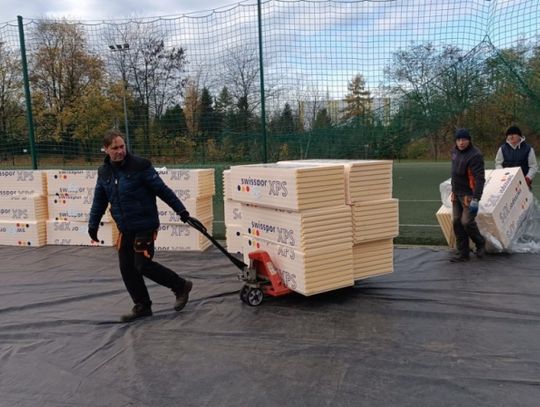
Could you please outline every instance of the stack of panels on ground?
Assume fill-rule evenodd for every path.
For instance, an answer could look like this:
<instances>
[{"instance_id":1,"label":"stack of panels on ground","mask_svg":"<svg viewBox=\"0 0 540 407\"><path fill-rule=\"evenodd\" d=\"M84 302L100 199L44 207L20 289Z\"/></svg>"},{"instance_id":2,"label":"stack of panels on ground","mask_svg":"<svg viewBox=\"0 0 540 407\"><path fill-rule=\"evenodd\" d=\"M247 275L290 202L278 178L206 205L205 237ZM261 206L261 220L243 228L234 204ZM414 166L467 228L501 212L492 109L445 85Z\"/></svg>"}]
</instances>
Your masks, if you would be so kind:
<instances>
[{"instance_id":1,"label":"stack of panels on ground","mask_svg":"<svg viewBox=\"0 0 540 407\"><path fill-rule=\"evenodd\" d=\"M47 218L47 202L46 198L47 188L45 173L41 171L29 170L0 170L0 244L5 245L30 246L42 246L46 244L45 222Z\"/></svg>"},{"instance_id":2,"label":"stack of panels on ground","mask_svg":"<svg viewBox=\"0 0 540 407\"><path fill-rule=\"evenodd\" d=\"M243 253L242 244L242 206L241 202L232 199L232 187L230 179L230 170L225 170L223 173L223 192L224 212L225 234L227 250L231 253Z\"/></svg>"},{"instance_id":3,"label":"stack of panels on ground","mask_svg":"<svg viewBox=\"0 0 540 407\"><path fill-rule=\"evenodd\" d=\"M97 178L97 170L47 170L48 196L49 220L59 221L80 222L88 222ZM102 220L106 222L111 222L110 215L107 211Z\"/></svg>"},{"instance_id":4,"label":"stack of panels on ground","mask_svg":"<svg viewBox=\"0 0 540 407\"><path fill-rule=\"evenodd\" d=\"M118 238L118 231L114 222L101 222L98 233L99 242L93 242L88 235L88 222L66 221L61 221L49 220L46 222L47 228L47 244L52 245L66 245L89 246L114 246Z\"/></svg>"},{"instance_id":5,"label":"stack of panels on ground","mask_svg":"<svg viewBox=\"0 0 540 407\"><path fill-rule=\"evenodd\" d=\"M49 212L47 224L47 244L55 245L114 246L118 236L118 231L107 209L102 219L98 234L100 243L93 242L88 235L88 223L97 177L97 170L60 170L47 170L48 198L48 206Z\"/></svg>"},{"instance_id":6,"label":"stack of panels on ground","mask_svg":"<svg viewBox=\"0 0 540 407\"><path fill-rule=\"evenodd\" d=\"M232 167L230 175L233 198L243 204L241 208L242 222L242 244L244 259L248 262L248 253L258 249L267 251L286 285L293 290L304 295L311 295L353 285L352 260L352 231L351 212L344 199L344 173L343 166L337 165L321 166L291 163L293 164L263 164Z\"/></svg>"},{"instance_id":7,"label":"stack of panels on ground","mask_svg":"<svg viewBox=\"0 0 540 407\"><path fill-rule=\"evenodd\" d=\"M4 245L19 246L33 246L38 247L46 245L46 234L45 221L37 221L33 220L21 221L13 221L0 219L0 244Z\"/></svg>"},{"instance_id":8,"label":"stack of panels on ground","mask_svg":"<svg viewBox=\"0 0 540 407\"><path fill-rule=\"evenodd\" d=\"M45 221L48 216L47 201L45 195L14 195L0 199L0 219L15 221L25 221L30 220Z\"/></svg>"},{"instance_id":9,"label":"stack of panels on ground","mask_svg":"<svg viewBox=\"0 0 540 407\"><path fill-rule=\"evenodd\" d=\"M533 203L533 194L527 186L521 168L514 167L504 169L486 170L485 176L486 180L482 197L479 203L479 210L477 221L480 232L487 238L489 249L493 251L506 250L514 239L517 231L526 217L528 211ZM456 242L452 222L452 209L442 205L436 213L437 219L449 247L456 248Z\"/></svg>"},{"instance_id":10,"label":"stack of panels on ground","mask_svg":"<svg viewBox=\"0 0 540 407\"><path fill-rule=\"evenodd\" d=\"M28 195L47 195L47 190L46 176L45 172L37 170L0 170L0 199L13 196Z\"/></svg>"},{"instance_id":11,"label":"stack of panels on ground","mask_svg":"<svg viewBox=\"0 0 540 407\"><path fill-rule=\"evenodd\" d=\"M190 214L190 215L199 219L204 219L213 218L213 196L203 196L198 198L183 200L182 202ZM177 224L182 223L179 215L164 202L158 198L157 201L158 212L160 223L173 223Z\"/></svg>"},{"instance_id":12,"label":"stack of panels on ground","mask_svg":"<svg viewBox=\"0 0 540 407\"><path fill-rule=\"evenodd\" d=\"M97 170L47 170L46 172L47 176L48 194L57 193L77 193L92 194L96 184L97 178Z\"/></svg>"},{"instance_id":13,"label":"stack of panels on ground","mask_svg":"<svg viewBox=\"0 0 540 407\"><path fill-rule=\"evenodd\" d=\"M351 205L357 202L362 202L387 199L392 198L392 168L393 164L391 160L349 160L312 159L308 160L284 161L277 162L285 165L289 163L327 166L332 164L343 165L345 178L345 195L346 203Z\"/></svg>"},{"instance_id":14,"label":"stack of panels on ground","mask_svg":"<svg viewBox=\"0 0 540 407\"><path fill-rule=\"evenodd\" d=\"M240 202L296 211L323 207L340 205L345 202L344 183L344 171L343 166L336 165L324 167L315 165L297 164L277 164L259 164L231 167L230 178L232 189L232 199Z\"/></svg>"},{"instance_id":15,"label":"stack of panels on ground","mask_svg":"<svg viewBox=\"0 0 540 407\"><path fill-rule=\"evenodd\" d=\"M214 169L156 169L163 180L173 191L182 202L191 216L196 218L202 222L211 234L213 223L213 198L215 191ZM203 251L211 245L210 241L199 232L182 222L179 216L164 202L158 198L157 201L160 226L155 246L157 251Z\"/></svg>"},{"instance_id":16,"label":"stack of panels on ground","mask_svg":"<svg viewBox=\"0 0 540 407\"><path fill-rule=\"evenodd\" d=\"M385 199L376 201L358 202L352 205L353 233L355 244L363 242L397 237L399 233L399 211L397 199Z\"/></svg>"},{"instance_id":17,"label":"stack of panels on ground","mask_svg":"<svg viewBox=\"0 0 540 407\"><path fill-rule=\"evenodd\" d=\"M353 247L353 271L354 279L357 280L381 275L391 273L393 272L393 239L391 238L384 239L355 244Z\"/></svg>"},{"instance_id":18,"label":"stack of panels on ground","mask_svg":"<svg viewBox=\"0 0 540 407\"><path fill-rule=\"evenodd\" d=\"M48 201L49 219L57 221L67 221L88 222L93 198L93 191L92 194L57 193L53 195L48 195ZM107 222L111 222L112 218L108 209L103 216L102 221Z\"/></svg>"},{"instance_id":19,"label":"stack of panels on ground","mask_svg":"<svg viewBox=\"0 0 540 407\"><path fill-rule=\"evenodd\" d=\"M186 224L170 224L166 223L160 225L155 243L155 249L159 251L203 251L211 246L211 242L202 234L193 228ZM213 227L212 229L213 222L211 218L199 219L206 228L209 234L212 234Z\"/></svg>"},{"instance_id":20,"label":"stack of panels on ground","mask_svg":"<svg viewBox=\"0 0 540 407\"><path fill-rule=\"evenodd\" d=\"M211 169L157 169L158 173L163 180L175 193L181 201L193 199L203 196L211 196L215 195L215 190L214 169L210 168Z\"/></svg>"},{"instance_id":21,"label":"stack of panels on ground","mask_svg":"<svg viewBox=\"0 0 540 407\"><path fill-rule=\"evenodd\" d=\"M249 264L248 253L255 250L262 250L268 253L274 266L278 271L285 284L292 290L307 296L354 285L352 248L350 244L335 245L303 252L296 250L292 247L256 237L244 235L244 263Z\"/></svg>"}]
</instances>

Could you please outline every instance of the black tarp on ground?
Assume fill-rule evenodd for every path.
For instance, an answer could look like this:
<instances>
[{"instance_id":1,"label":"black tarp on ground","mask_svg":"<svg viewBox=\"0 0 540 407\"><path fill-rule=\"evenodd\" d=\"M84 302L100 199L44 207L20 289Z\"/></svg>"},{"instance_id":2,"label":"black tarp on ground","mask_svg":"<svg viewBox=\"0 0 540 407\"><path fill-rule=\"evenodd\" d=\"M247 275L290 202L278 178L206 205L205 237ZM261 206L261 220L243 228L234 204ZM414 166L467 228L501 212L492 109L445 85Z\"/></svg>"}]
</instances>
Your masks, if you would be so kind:
<instances>
[{"instance_id":1,"label":"black tarp on ground","mask_svg":"<svg viewBox=\"0 0 540 407\"><path fill-rule=\"evenodd\" d=\"M4 246L0 248L0 406L536 406L540 405L540 255L531 254L498 255L464 264L449 264L446 249L397 248L395 252L395 273L362 281L355 287L311 297L296 295L266 300L258 307L252 308L239 301L235 267L215 247L203 253L158 253L156 259L195 281L191 300L181 314L172 311L173 295L163 287L149 283L156 316L125 325L114 321L132 306L120 278L113 249L48 246L34 249Z\"/></svg>"}]
</instances>

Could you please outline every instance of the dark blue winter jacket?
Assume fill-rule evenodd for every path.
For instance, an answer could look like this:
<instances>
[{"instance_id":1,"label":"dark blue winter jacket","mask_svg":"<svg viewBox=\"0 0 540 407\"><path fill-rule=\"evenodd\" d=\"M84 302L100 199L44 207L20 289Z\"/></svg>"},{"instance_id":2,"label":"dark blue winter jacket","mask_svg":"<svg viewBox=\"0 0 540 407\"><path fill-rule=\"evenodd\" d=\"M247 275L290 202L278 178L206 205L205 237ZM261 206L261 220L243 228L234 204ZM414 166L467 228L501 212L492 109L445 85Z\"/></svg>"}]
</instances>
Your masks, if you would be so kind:
<instances>
[{"instance_id":1,"label":"dark blue winter jacket","mask_svg":"<svg viewBox=\"0 0 540 407\"><path fill-rule=\"evenodd\" d=\"M156 230L159 226L159 221L156 200L157 196L166 203L178 214L186 208L176 195L163 181L149 160L129 154L120 165L111 164L109 156L105 158L104 164L98 170L98 176L89 219L89 228L97 228L109 203L111 214L120 232L135 232L147 230Z\"/></svg>"},{"instance_id":2,"label":"dark blue winter jacket","mask_svg":"<svg viewBox=\"0 0 540 407\"><path fill-rule=\"evenodd\" d=\"M471 196L475 199L480 200L483 193L485 182L485 177L484 160L482 154L479 149L471 144L464 150L459 150L455 145L452 150L452 167L451 178L452 192L457 196Z\"/></svg>"}]
</instances>

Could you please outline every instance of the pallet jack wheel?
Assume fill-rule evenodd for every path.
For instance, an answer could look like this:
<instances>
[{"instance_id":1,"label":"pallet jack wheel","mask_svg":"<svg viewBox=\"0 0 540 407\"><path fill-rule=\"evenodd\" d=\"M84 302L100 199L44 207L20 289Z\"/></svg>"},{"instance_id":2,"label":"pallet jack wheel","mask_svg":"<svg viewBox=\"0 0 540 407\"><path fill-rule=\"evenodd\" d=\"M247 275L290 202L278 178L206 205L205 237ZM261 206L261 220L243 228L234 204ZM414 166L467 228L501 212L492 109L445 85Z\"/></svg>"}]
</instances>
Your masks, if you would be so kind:
<instances>
[{"instance_id":1,"label":"pallet jack wheel","mask_svg":"<svg viewBox=\"0 0 540 407\"><path fill-rule=\"evenodd\" d=\"M251 288L247 285L245 285L241 288L240 293L240 298L243 302L247 303L247 299L248 293L250 289Z\"/></svg>"},{"instance_id":2,"label":"pallet jack wheel","mask_svg":"<svg viewBox=\"0 0 540 407\"><path fill-rule=\"evenodd\" d=\"M257 306L261 304L264 296L262 290L259 288L255 288L249 287L248 290L247 294L246 299L247 304L251 306Z\"/></svg>"}]
</instances>

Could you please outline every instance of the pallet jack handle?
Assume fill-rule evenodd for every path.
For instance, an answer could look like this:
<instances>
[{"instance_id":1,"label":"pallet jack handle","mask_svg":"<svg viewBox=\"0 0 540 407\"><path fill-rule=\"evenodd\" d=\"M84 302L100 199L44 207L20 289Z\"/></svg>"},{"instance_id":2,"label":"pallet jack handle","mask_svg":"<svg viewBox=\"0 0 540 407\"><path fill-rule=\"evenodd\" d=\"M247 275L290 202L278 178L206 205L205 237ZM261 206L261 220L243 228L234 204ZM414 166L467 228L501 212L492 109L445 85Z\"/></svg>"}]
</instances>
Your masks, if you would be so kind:
<instances>
[{"instance_id":1,"label":"pallet jack handle","mask_svg":"<svg viewBox=\"0 0 540 407\"><path fill-rule=\"evenodd\" d=\"M195 218L190 216L186 222L189 225L198 231L211 241L225 256L229 258L232 263L241 270L243 271L249 267L243 262L229 253L214 237L209 234L206 227L199 220Z\"/></svg>"}]
</instances>

